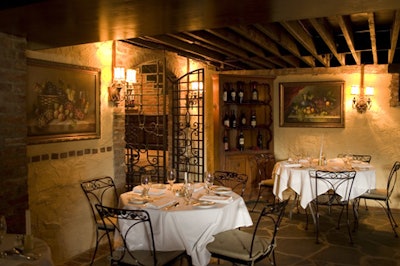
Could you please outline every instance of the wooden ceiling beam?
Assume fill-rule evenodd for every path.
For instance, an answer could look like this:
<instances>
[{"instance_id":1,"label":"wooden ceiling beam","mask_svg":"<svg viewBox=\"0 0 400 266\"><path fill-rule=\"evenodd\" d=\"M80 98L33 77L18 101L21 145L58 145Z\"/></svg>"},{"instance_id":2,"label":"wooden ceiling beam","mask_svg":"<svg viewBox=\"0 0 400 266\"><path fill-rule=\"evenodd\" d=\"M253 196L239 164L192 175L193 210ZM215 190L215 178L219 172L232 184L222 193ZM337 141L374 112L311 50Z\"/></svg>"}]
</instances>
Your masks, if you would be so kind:
<instances>
[{"instance_id":1,"label":"wooden ceiling beam","mask_svg":"<svg viewBox=\"0 0 400 266\"><path fill-rule=\"evenodd\" d=\"M299 43L317 60L325 67L329 67L329 60L327 60L327 57L324 57L318 54L314 43L311 36L308 33L300 23L300 21L284 21L280 23Z\"/></svg>"},{"instance_id":2,"label":"wooden ceiling beam","mask_svg":"<svg viewBox=\"0 0 400 266\"><path fill-rule=\"evenodd\" d=\"M282 28L276 24L260 25L262 24L255 24L254 26L259 30L265 34L274 41L280 45L294 56L302 61L307 65L310 67L315 67L315 63L314 59L310 56L302 56L295 42L291 36L289 34L282 30Z\"/></svg>"},{"instance_id":3,"label":"wooden ceiling beam","mask_svg":"<svg viewBox=\"0 0 400 266\"><path fill-rule=\"evenodd\" d=\"M391 36L390 41L391 41L390 45L390 49L388 52L388 64L392 64L393 63L394 55L395 53L398 40L400 28L400 10L396 10L395 12L391 30Z\"/></svg>"},{"instance_id":4,"label":"wooden ceiling beam","mask_svg":"<svg viewBox=\"0 0 400 266\"><path fill-rule=\"evenodd\" d=\"M350 20L348 16L337 16L338 23L340 27L345 39L351 53L357 65L361 64L360 54L355 50L354 41L354 36L353 34Z\"/></svg>"},{"instance_id":5,"label":"wooden ceiling beam","mask_svg":"<svg viewBox=\"0 0 400 266\"><path fill-rule=\"evenodd\" d=\"M374 64L378 64L377 48L376 43L376 39L375 22L374 13L370 12L369 14L368 12L368 21L370 36L371 43L371 47L373 58L373 60Z\"/></svg>"},{"instance_id":6,"label":"wooden ceiling beam","mask_svg":"<svg viewBox=\"0 0 400 266\"><path fill-rule=\"evenodd\" d=\"M311 24L323 40L332 53L341 65L344 66L345 64L345 57L344 55L337 52L337 48L333 33L333 31L327 24L325 20L321 18L317 19L313 18L314 19L309 19L309 20Z\"/></svg>"}]
</instances>

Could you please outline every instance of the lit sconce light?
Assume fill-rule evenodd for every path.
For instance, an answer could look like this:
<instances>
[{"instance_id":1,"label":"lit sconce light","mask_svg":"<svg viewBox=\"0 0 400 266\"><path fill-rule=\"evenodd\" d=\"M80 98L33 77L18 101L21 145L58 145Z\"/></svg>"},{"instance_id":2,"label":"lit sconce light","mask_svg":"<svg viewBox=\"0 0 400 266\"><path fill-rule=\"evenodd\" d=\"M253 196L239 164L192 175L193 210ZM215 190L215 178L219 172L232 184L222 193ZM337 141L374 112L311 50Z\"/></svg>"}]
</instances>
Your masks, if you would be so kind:
<instances>
[{"instance_id":1,"label":"lit sconce light","mask_svg":"<svg viewBox=\"0 0 400 266\"><path fill-rule=\"evenodd\" d=\"M355 85L354 84L351 88L351 94L354 95L352 102L352 105L353 109L356 109L358 113L364 113L371 108L372 104L372 102L371 98L374 94L374 88L372 87L365 87L364 89L364 65L361 65L361 86Z\"/></svg>"},{"instance_id":2,"label":"lit sconce light","mask_svg":"<svg viewBox=\"0 0 400 266\"><path fill-rule=\"evenodd\" d=\"M191 82L191 89L189 92L188 100L190 105L193 107L199 105L203 98L203 82Z\"/></svg>"},{"instance_id":3,"label":"lit sconce light","mask_svg":"<svg viewBox=\"0 0 400 266\"><path fill-rule=\"evenodd\" d=\"M109 100L113 102L115 106L118 106L121 101L123 98L123 96L121 96L121 91L134 83L136 83L136 70L132 69L128 69L126 72L126 77L125 74L125 69L122 67L115 67L114 70L113 77L113 81L109 87L108 89L109 91Z\"/></svg>"}]
</instances>

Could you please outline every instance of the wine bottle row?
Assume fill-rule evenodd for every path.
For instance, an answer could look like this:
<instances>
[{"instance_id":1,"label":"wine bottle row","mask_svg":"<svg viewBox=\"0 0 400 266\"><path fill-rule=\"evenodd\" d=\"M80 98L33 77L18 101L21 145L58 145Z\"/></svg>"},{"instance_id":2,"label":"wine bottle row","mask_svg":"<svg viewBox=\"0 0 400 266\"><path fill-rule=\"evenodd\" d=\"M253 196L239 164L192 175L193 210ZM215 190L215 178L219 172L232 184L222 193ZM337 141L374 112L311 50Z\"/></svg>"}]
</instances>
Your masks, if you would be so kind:
<instances>
[{"instance_id":1,"label":"wine bottle row","mask_svg":"<svg viewBox=\"0 0 400 266\"><path fill-rule=\"evenodd\" d=\"M231 144L229 136L227 131L225 131L223 138L223 143L224 151L236 151L234 150L244 151L245 147L249 147L252 149L261 149L265 148L264 145L264 139L262 134L260 130L258 132L256 140L256 146L251 146L253 145L245 146L247 145L245 135L243 131L241 130L237 136L236 146L232 147Z\"/></svg>"},{"instance_id":2,"label":"wine bottle row","mask_svg":"<svg viewBox=\"0 0 400 266\"><path fill-rule=\"evenodd\" d=\"M231 110L229 115L229 112L225 112L225 114L222 122L225 128L227 128L250 127L255 128L257 125L257 120L256 113L253 109L250 114L250 118L249 119L244 111L241 111L240 117L236 117L236 112L235 110Z\"/></svg>"},{"instance_id":3,"label":"wine bottle row","mask_svg":"<svg viewBox=\"0 0 400 266\"><path fill-rule=\"evenodd\" d=\"M258 102L259 100L259 93L257 88L258 84L257 82L250 82L248 86L246 86L246 83L239 80L236 84L236 88L234 83L230 83L226 82L223 87L223 102L226 103L236 103L240 104L247 103Z\"/></svg>"}]
</instances>

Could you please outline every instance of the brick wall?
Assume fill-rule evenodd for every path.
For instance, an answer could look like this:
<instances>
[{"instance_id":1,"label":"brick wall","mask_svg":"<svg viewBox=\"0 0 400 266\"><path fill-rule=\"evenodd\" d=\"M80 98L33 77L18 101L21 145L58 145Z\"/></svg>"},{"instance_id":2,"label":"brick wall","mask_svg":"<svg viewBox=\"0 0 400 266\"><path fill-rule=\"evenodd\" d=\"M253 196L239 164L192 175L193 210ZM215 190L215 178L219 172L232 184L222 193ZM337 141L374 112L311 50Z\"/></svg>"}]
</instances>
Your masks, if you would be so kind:
<instances>
[{"instance_id":1,"label":"brick wall","mask_svg":"<svg viewBox=\"0 0 400 266\"><path fill-rule=\"evenodd\" d=\"M28 192L27 175L26 152L26 110L25 112L27 66L25 52L27 40L13 36L0 33L0 116L0 214L6 216L8 225L8 231L12 233L24 233L25 229L25 211L28 207Z\"/></svg>"}]
</instances>

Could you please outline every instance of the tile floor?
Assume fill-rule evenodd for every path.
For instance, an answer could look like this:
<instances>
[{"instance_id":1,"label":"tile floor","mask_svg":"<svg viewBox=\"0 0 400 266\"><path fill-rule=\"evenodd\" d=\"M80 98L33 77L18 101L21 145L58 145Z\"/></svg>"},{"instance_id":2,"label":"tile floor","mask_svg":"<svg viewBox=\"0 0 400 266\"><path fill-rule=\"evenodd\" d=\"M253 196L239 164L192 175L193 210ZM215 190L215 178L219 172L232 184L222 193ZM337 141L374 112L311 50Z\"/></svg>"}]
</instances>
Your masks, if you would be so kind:
<instances>
[{"instance_id":1,"label":"tile floor","mask_svg":"<svg viewBox=\"0 0 400 266\"><path fill-rule=\"evenodd\" d=\"M378 266L389 266L400 265L400 238L395 238L392 230L385 214L382 208L374 207L370 207L368 211L360 206L360 221L358 231L353 233L354 244L350 245L346 227L342 218L341 228L337 231L335 215L321 214L321 226L320 243L316 245L314 226L310 220L309 230L305 230L305 213L301 209L299 213L295 209L291 220L287 214L282 222L278 237L276 252L276 259L277 265L294 266L303 266L307 265L318 266L322 265L333 266L349 266L353 265ZM89 265L91 253L87 252L62 265L71 266L78 266ZM100 255L93 266L102 266L109 265L107 261L107 248L102 248ZM394 210L394 215L400 223L400 210ZM217 261L212 259L209 265L218 265ZM257 265L270 265L267 261L256 264ZM251 217L257 217L258 213L254 212ZM220 264L230 265L229 263L221 261ZM266 230L268 226L264 226Z\"/></svg>"}]
</instances>

